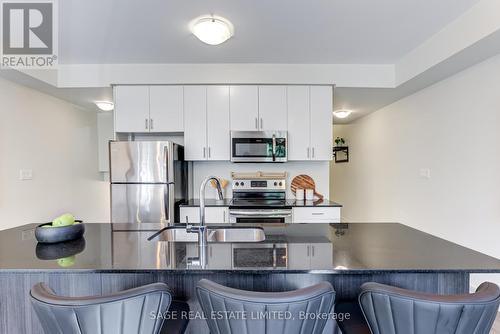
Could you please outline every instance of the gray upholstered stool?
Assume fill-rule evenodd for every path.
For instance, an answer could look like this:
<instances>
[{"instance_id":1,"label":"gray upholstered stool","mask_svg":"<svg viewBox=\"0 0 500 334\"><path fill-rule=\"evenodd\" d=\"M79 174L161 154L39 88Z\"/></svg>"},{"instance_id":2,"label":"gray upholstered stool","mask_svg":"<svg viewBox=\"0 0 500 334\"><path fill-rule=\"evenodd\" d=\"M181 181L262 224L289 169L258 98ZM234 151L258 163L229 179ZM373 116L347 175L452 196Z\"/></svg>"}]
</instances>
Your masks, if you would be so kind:
<instances>
[{"instance_id":1,"label":"gray upholstered stool","mask_svg":"<svg viewBox=\"0 0 500 334\"><path fill-rule=\"evenodd\" d=\"M296 333L307 334L321 334L333 310L335 292L330 283L323 282L313 286L289 292L256 292L240 290L226 287L204 279L197 284L197 295L206 318L211 334L240 334L244 333L267 334L292 334ZM322 315L326 318L317 317Z\"/></svg>"},{"instance_id":2,"label":"gray upholstered stool","mask_svg":"<svg viewBox=\"0 0 500 334\"><path fill-rule=\"evenodd\" d=\"M420 293L376 283L367 283L362 286L362 291L359 297L359 302L369 325L372 334L444 334L448 333L459 334L489 334L498 311L500 300L500 290L498 286L492 283L482 283L475 293L463 295L436 295Z\"/></svg>"},{"instance_id":3,"label":"gray upholstered stool","mask_svg":"<svg viewBox=\"0 0 500 334\"><path fill-rule=\"evenodd\" d=\"M163 326L165 315L172 301L171 293L166 285L162 283L156 283L104 296L80 297L65 297L57 296L45 283L38 283L31 290L30 294L33 307L46 334L79 334L83 333L102 334L135 334L139 333L143 334L174 333L183 333L187 325L188 320L166 321ZM178 308L185 309L184 303L175 302Z\"/></svg>"}]
</instances>

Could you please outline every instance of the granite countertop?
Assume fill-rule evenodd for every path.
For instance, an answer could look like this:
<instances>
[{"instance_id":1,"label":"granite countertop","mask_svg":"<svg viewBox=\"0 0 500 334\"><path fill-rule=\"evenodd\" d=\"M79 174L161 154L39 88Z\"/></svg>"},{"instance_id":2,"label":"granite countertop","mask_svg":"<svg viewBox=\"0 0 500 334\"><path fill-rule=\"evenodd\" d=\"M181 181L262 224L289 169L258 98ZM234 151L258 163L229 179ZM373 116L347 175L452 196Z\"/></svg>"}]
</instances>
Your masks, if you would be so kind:
<instances>
[{"instance_id":1,"label":"granite countertop","mask_svg":"<svg viewBox=\"0 0 500 334\"><path fill-rule=\"evenodd\" d=\"M286 199L286 205L294 207L342 207L342 205L332 201L325 199L318 201L298 201L294 199ZM232 199L230 198L221 200L211 199L206 199L205 203L206 207L227 207L231 205ZM179 205L181 206L188 207L199 207L199 199L191 199Z\"/></svg>"},{"instance_id":2,"label":"granite countertop","mask_svg":"<svg viewBox=\"0 0 500 334\"><path fill-rule=\"evenodd\" d=\"M27 225L0 231L0 272L22 272L26 271L47 272L66 272L81 271L100 272L189 271L258 272L268 271L275 272L349 274L377 272L445 272L500 273L500 260L400 224L390 223L306 224L261 225L266 235L266 241L259 243L209 243L209 255L207 268L190 267L185 259L198 255L198 243L160 241L162 237L147 241L148 237L160 229L160 224L97 224L85 224L86 231L83 239L61 244L49 245L38 244L34 237L34 224ZM269 268L262 262L268 249L277 248L280 259L286 266L279 268ZM312 249L317 257L315 261L310 260L307 250ZM226 223L224 227L236 227Z\"/></svg>"}]
</instances>

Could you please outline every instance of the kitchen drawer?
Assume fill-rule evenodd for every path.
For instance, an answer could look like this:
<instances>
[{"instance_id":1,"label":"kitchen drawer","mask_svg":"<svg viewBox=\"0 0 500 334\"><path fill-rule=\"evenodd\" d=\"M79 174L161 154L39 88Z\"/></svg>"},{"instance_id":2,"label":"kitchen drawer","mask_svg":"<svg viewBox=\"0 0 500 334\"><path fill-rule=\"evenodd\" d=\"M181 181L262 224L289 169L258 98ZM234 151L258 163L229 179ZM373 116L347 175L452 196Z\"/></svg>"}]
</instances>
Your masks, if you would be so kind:
<instances>
[{"instance_id":1,"label":"kitchen drawer","mask_svg":"<svg viewBox=\"0 0 500 334\"><path fill-rule=\"evenodd\" d=\"M205 219L207 224L219 224L228 223L228 207L205 207ZM180 207L180 223L198 224L200 221L200 211L199 207Z\"/></svg>"},{"instance_id":2,"label":"kitchen drawer","mask_svg":"<svg viewBox=\"0 0 500 334\"><path fill-rule=\"evenodd\" d=\"M340 222L340 207L294 207L293 210L293 223L336 223Z\"/></svg>"}]
</instances>

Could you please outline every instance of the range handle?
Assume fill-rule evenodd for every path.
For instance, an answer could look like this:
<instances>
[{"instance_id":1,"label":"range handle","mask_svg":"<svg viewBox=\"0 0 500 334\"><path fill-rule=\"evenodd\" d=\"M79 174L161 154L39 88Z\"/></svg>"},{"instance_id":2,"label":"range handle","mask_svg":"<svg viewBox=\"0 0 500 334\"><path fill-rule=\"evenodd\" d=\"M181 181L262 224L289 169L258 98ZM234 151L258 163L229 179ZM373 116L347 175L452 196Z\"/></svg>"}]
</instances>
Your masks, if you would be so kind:
<instances>
[{"instance_id":1,"label":"range handle","mask_svg":"<svg viewBox=\"0 0 500 334\"><path fill-rule=\"evenodd\" d=\"M293 214L291 209L267 210L244 210L234 209L229 211L229 215L233 217L289 217Z\"/></svg>"}]
</instances>

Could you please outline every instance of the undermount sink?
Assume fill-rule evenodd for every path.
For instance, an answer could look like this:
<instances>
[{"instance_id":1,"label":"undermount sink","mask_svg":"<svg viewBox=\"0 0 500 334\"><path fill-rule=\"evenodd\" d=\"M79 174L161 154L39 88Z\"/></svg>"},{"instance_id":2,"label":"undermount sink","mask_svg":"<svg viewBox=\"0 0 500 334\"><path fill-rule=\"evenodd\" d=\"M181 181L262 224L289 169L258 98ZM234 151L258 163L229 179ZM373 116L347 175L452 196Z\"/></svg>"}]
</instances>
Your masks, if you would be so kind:
<instances>
[{"instance_id":1,"label":"undermount sink","mask_svg":"<svg viewBox=\"0 0 500 334\"><path fill-rule=\"evenodd\" d=\"M207 227L207 242L213 243L216 242L260 242L265 240L265 234L263 228L241 227L226 228L220 227ZM187 232L185 227L169 227L159 235L159 241L186 242L198 242L198 233L193 233Z\"/></svg>"}]
</instances>

